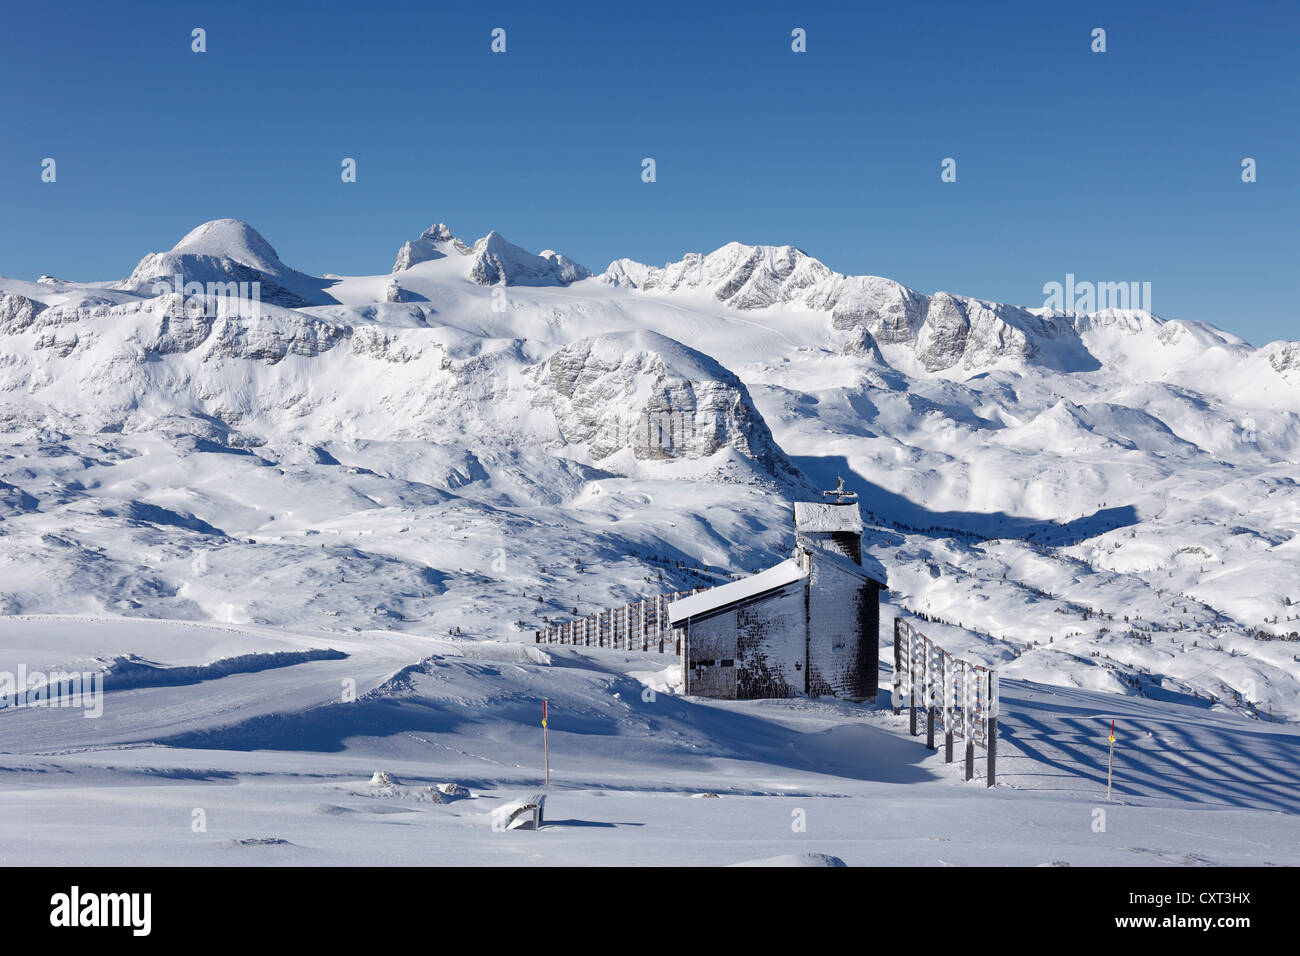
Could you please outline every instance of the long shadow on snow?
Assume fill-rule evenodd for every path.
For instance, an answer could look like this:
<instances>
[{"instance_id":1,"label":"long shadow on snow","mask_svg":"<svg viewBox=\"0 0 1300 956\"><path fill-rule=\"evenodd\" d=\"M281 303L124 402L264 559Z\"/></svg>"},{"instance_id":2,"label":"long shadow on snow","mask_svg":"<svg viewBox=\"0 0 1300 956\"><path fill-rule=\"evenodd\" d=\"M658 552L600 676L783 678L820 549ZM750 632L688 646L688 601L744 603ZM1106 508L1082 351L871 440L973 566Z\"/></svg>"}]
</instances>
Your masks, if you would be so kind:
<instances>
[{"instance_id":1,"label":"long shadow on snow","mask_svg":"<svg viewBox=\"0 0 1300 956\"><path fill-rule=\"evenodd\" d=\"M1137 510L1131 505L1104 508L1086 516L1062 522L1017 516L1001 512L932 511L899 494L884 489L853 470L844 456L803 456L792 458L802 471L816 484L822 487L834 487L836 478L843 477L849 489L857 492L865 510L891 523L897 523L922 532L955 533L980 539L997 538L1033 539L1036 543L1050 545L1071 543L1119 528L1135 525L1138 521Z\"/></svg>"},{"instance_id":2,"label":"long shadow on snow","mask_svg":"<svg viewBox=\"0 0 1300 956\"><path fill-rule=\"evenodd\" d=\"M405 668L380 687L350 703L332 703L301 712L263 715L221 728L185 733L155 741L172 747L240 751L271 750L306 752L341 752L349 740L419 734L456 736L456 749L505 750L498 741L529 739L539 731L541 676L551 705L551 751L608 757L613 766L623 757L645 763L705 762L717 759L760 762L793 770L865 780L905 783L934 779L934 775L916 765L926 756L925 748L852 718L858 707L846 704L844 723L814 733L792 729L742 709L751 705L717 705L660 693L651 701L642 700L643 684L619 673L606 671L598 660L555 655L550 666L438 656ZM532 687L512 688L514 670L531 677ZM451 670L456 680L439 685L444 670ZM477 700L464 697L477 686L485 691Z\"/></svg>"},{"instance_id":3,"label":"long shadow on snow","mask_svg":"<svg viewBox=\"0 0 1300 956\"><path fill-rule=\"evenodd\" d=\"M1012 698L1008 681L1004 685L1005 714L999 725L1003 749L1012 748L1022 755L1061 772L1068 778L1092 782L1100 793L1106 787L1108 748L1106 741L1110 716L1120 713L1119 743L1114 756L1114 791L1120 795L1159 796L1196 803L1300 813L1300 769L1293 760L1298 741L1296 735L1259 729L1244 722L1239 732L1228 726L1206 725L1178 715L1158 719L1137 711L1124 718L1130 698L1099 699L1097 707L1063 705L1056 699L1051 706L1030 700ZM1015 765L1004 762L1004 772L1016 776Z\"/></svg>"}]
</instances>

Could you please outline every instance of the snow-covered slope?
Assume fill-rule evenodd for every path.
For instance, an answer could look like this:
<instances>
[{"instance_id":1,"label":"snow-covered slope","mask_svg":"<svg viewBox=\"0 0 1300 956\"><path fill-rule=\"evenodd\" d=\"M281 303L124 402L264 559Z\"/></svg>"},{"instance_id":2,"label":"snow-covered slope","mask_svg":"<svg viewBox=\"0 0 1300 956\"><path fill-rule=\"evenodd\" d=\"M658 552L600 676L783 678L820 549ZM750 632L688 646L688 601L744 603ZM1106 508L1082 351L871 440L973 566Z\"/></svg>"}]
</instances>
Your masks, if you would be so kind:
<instances>
[{"instance_id":1,"label":"snow-covered slope","mask_svg":"<svg viewBox=\"0 0 1300 956\"><path fill-rule=\"evenodd\" d=\"M53 865L391 865L395 864L666 865L1296 865L1299 861L1300 777L1292 757L1300 731L1209 711L1202 700L1130 698L1083 686L1054 688L1024 678L1003 679L997 789L986 789L982 753L972 782L907 732L907 716L893 717L887 690L876 706L831 700L723 702L677 696L670 689L680 674L661 657L372 631L346 634L208 624L57 618L0 618L0 667L108 664L98 720L68 708L0 709L0 833L9 863ZM504 830L501 810L541 790L540 697L549 698L549 778L544 829L525 833ZM1116 731L1112 802L1107 802L1107 736L1113 719Z\"/></svg>"},{"instance_id":2,"label":"snow-covered slope","mask_svg":"<svg viewBox=\"0 0 1300 956\"><path fill-rule=\"evenodd\" d=\"M792 545L788 503L846 478L875 524L867 545L886 567L898 601L1049 684L1101 686L1125 694L1190 693L1244 714L1300 719L1296 566L1300 517L1294 473L1300 450L1300 343L1254 347L1215 327L1120 310L1077 315L914 291L882 278L840 276L794 248L732 245L656 269L622 259L597 278L556 253L529 254L494 234L468 243L440 223L402 247L391 275L313 279L285 265L251 226L225 219L198 227L169 253L147 257L126 283L0 280L0 607L8 613L99 613L321 627L518 638L547 619L779 563ZM188 282L258 276L271 300L203 309L146 281L179 270Z\"/></svg>"}]
</instances>

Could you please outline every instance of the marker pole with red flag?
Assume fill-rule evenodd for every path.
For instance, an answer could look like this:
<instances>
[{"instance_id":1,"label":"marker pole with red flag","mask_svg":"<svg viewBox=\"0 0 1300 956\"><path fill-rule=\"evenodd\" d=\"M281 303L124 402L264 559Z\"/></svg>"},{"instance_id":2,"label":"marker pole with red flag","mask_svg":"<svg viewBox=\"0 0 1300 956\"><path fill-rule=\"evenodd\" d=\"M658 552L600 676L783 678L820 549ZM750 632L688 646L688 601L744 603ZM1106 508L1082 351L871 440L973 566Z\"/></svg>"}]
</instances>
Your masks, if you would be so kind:
<instances>
[{"instance_id":1,"label":"marker pole with red flag","mask_svg":"<svg viewBox=\"0 0 1300 956\"><path fill-rule=\"evenodd\" d=\"M1111 802L1111 790L1113 759L1113 754L1115 738L1114 727L1114 721L1113 719L1109 738L1110 754L1108 760L1108 777L1107 800Z\"/></svg>"},{"instance_id":2,"label":"marker pole with red flag","mask_svg":"<svg viewBox=\"0 0 1300 956\"><path fill-rule=\"evenodd\" d=\"M544 734L545 785L549 787L549 746L547 724L547 701L544 697L542 711L542 723Z\"/></svg>"}]
</instances>

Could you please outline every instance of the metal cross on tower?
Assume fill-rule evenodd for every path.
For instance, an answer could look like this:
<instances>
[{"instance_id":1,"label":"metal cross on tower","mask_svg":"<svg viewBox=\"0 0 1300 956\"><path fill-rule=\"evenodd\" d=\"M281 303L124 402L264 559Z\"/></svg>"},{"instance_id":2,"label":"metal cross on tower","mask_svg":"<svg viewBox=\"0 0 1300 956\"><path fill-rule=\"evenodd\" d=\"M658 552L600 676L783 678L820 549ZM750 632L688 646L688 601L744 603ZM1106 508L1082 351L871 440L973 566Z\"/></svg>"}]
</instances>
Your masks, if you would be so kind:
<instances>
[{"instance_id":1,"label":"metal cross on tower","mask_svg":"<svg viewBox=\"0 0 1300 956\"><path fill-rule=\"evenodd\" d=\"M857 496L856 492L845 491L842 477L837 477L837 481L835 489L831 491L824 491L822 495L829 496L834 496L837 504L843 503L845 499L852 500L856 500Z\"/></svg>"}]
</instances>

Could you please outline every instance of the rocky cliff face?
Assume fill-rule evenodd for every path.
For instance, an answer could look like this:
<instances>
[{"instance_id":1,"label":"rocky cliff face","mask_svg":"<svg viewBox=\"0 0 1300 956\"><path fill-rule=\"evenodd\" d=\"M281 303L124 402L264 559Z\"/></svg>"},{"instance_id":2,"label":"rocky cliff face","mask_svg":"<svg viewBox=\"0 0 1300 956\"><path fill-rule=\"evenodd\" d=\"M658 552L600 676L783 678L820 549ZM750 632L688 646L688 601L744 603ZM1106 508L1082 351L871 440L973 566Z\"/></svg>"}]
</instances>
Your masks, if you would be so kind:
<instances>
[{"instance_id":1,"label":"rocky cliff face","mask_svg":"<svg viewBox=\"0 0 1300 956\"><path fill-rule=\"evenodd\" d=\"M2 293L0 297L0 334L10 334L23 331L32 325L37 315L46 308L43 304L17 294Z\"/></svg>"},{"instance_id":2,"label":"rocky cliff face","mask_svg":"<svg viewBox=\"0 0 1300 956\"><path fill-rule=\"evenodd\" d=\"M777 445L740 379L712 359L662 335L639 330L594 336L566 345L524 375L535 407L551 410L565 443L585 445L596 462L628 450L641 461L706 458L729 447L777 477L793 477L797 471Z\"/></svg>"},{"instance_id":3,"label":"rocky cliff face","mask_svg":"<svg viewBox=\"0 0 1300 956\"><path fill-rule=\"evenodd\" d=\"M1285 378L1292 380L1300 380L1300 343L1294 342L1278 342L1268 347L1268 360L1273 369Z\"/></svg>"}]
</instances>

